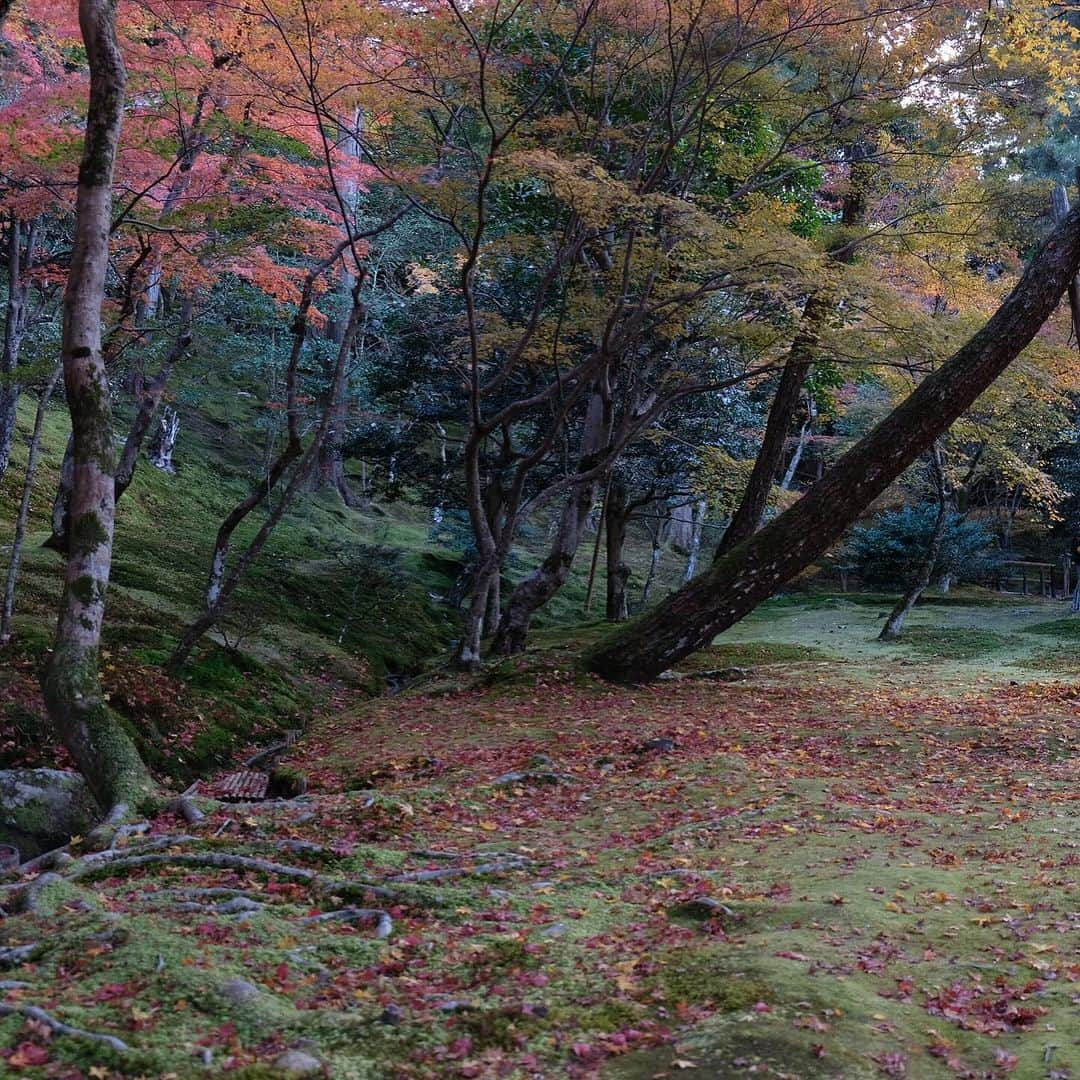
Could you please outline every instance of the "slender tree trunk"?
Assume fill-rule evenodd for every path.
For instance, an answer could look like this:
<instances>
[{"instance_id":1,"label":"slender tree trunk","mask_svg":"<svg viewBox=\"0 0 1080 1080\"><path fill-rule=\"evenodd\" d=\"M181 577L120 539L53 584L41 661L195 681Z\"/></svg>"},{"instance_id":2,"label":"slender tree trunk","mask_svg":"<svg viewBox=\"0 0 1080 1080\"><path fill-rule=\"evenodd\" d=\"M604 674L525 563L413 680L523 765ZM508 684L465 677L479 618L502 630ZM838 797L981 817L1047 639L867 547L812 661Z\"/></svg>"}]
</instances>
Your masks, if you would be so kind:
<instances>
[{"instance_id":1,"label":"slender tree trunk","mask_svg":"<svg viewBox=\"0 0 1080 1080\"><path fill-rule=\"evenodd\" d=\"M28 327L28 308L29 282L24 272L32 266L37 227L33 224L25 225L12 214L8 227L7 256L8 297L6 302L3 344L0 356L0 480L4 476L9 465L11 448L15 430L17 406L20 394L17 373L22 344Z\"/></svg>"},{"instance_id":2,"label":"slender tree trunk","mask_svg":"<svg viewBox=\"0 0 1080 1080\"><path fill-rule=\"evenodd\" d=\"M347 327L338 351L338 357L331 383L331 394L311 443L292 471L288 483L256 534L241 554L230 572L226 573L233 534L238 526L261 501L267 489L257 488L228 515L218 532L205 594L205 609L186 629L169 660L168 667L174 671L181 669L200 638L219 621L248 568L261 552L276 526L303 486L309 481L330 426L332 413L340 396L345 393L348 360L364 311L359 295L362 282L356 282L353 291L353 306ZM283 455L275 465L274 486L279 481L295 456ZM302 327L297 329L298 341L295 354L298 358L304 332ZM294 400L294 392L290 390L290 405Z\"/></svg>"},{"instance_id":3,"label":"slender tree trunk","mask_svg":"<svg viewBox=\"0 0 1080 1080\"><path fill-rule=\"evenodd\" d=\"M516 586L509 597L494 644L494 651L507 655L524 651L532 616L557 593L568 579L597 491L597 479L573 485L560 514L550 551L539 567ZM595 392L590 400L581 440L577 471L584 472L593 466L606 445L610 428L609 409L601 393Z\"/></svg>"},{"instance_id":4,"label":"slender tree trunk","mask_svg":"<svg viewBox=\"0 0 1080 1080\"><path fill-rule=\"evenodd\" d=\"M692 528L690 542L690 548L684 576L684 582L689 582L695 575L700 551L707 508L707 500L701 499L694 503L692 513Z\"/></svg>"},{"instance_id":5,"label":"slender tree trunk","mask_svg":"<svg viewBox=\"0 0 1080 1080\"><path fill-rule=\"evenodd\" d=\"M117 38L115 0L79 0L79 18L90 70L90 94L85 141L77 189L74 239L64 303L62 350L65 387L73 428L73 481L70 505L71 540L53 653L43 678L43 692L50 721L103 809L130 803L151 789L151 779L120 719L108 707L101 693L98 670L100 639L112 559L115 459L108 380L102 353L101 326L111 227L113 171L123 117L125 73Z\"/></svg>"},{"instance_id":6,"label":"slender tree trunk","mask_svg":"<svg viewBox=\"0 0 1080 1080\"><path fill-rule=\"evenodd\" d=\"M1008 297L987 324L872 431L843 456L799 502L659 606L600 643L584 660L589 669L615 681L634 682L653 678L733 625L833 545L865 509L977 399L1034 337L1056 307L1080 264L1080 210L1074 210L1051 234Z\"/></svg>"},{"instance_id":7,"label":"slender tree trunk","mask_svg":"<svg viewBox=\"0 0 1080 1080\"><path fill-rule=\"evenodd\" d=\"M16 589L27 525L44 421L48 404L62 371L62 366L58 364L40 395L37 406L34 424L28 448L28 455L21 499L16 520L11 553L5 585L2 610L0 614L0 643L10 640Z\"/></svg>"},{"instance_id":8,"label":"slender tree trunk","mask_svg":"<svg viewBox=\"0 0 1080 1080\"><path fill-rule=\"evenodd\" d=\"M833 308L833 304L820 294L813 294L807 299L798 333L790 348L769 414L759 451L745 491L714 556L714 561L719 561L734 547L754 534L766 509L773 484L782 465L787 438L800 401L805 383L814 361L821 331Z\"/></svg>"},{"instance_id":9,"label":"slender tree trunk","mask_svg":"<svg viewBox=\"0 0 1080 1080\"><path fill-rule=\"evenodd\" d=\"M640 603L642 610L648 605L649 597L657 575L663 552L659 532L653 536L649 570L643 588Z\"/></svg>"},{"instance_id":10,"label":"slender tree trunk","mask_svg":"<svg viewBox=\"0 0 1080 1080\"><path fill-rule=\"evenodd\" d=\"M615 475L609 485L604 507L604 527L606 542L606 620L613 622L622 622L628 618L627 584L630 574L630 567L622 560L628 526L627 493L625 482Z\"/></svg>"},{"instance_id":11,"label":"slender tree trunk","mask_svg":"<svg viewBox=\"0 0 1080 1080\"><path fill-rule=\"evenodd\" d=\"M810 436L813 420L813 405L809 403L810 415L801 428L797 443L780 485L782 491L791 491L797 471Z\"/></svg>"},{"instance_id":12,"label":"slender tree trunk","mask_svg":"<svg viewBox=\"0 0 1080 1080\"><path fill-rule=\"evenodd\" d=\"M907 617L929 585L940 554L948 518L948 501L940 449L935 445L931 453L929 467L934 480L938 507L924 560L912 582L890 613L878 639L887 642L899 639Z\"/></svg>"},{"instance_id":13,"label":"slender tree trunk","mask_svg":"<svg viewBox=\"0 0 1080 1080\"><path fill-rule=\"evenodd\" d=\"M162 411L157 431L148 448L148 458L152 466L166 473L174 474L176 470L173 459L181 424L180 416L176 409L168 406Z\"/></svg>"}]
</instances>

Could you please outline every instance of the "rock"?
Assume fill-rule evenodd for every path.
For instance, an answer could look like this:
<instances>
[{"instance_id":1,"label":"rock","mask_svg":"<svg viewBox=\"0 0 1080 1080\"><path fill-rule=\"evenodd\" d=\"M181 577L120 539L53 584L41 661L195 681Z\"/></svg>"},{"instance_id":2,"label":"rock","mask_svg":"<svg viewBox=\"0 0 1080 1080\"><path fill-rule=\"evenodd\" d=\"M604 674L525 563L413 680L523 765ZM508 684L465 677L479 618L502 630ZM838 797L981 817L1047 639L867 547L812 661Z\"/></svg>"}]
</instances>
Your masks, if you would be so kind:
<instances>
[{"instance_id":1,"label":"rock","mask_svg":"<svg viewBox=\"0 0 1080 1080\"><path fill-rule=\"evenodd\" d=\"M402 1022L403 1016L402 1010L395 1004L391 1003L385 1007L379 1019L381 1023L392 1026L397 1026Z\"/></svg>"},{"instance_id":2,"label":"rock","mask_svg":"<svg viewBox=\"0 0 1080 1080\"><path fill-rule=\"evenodd\" d=\"M669 737L657 737L641 743L634 747L634 753L640 754L644 754L660 752L667 752L676 749L677 745L676 741Z\"/></svg>"},{"instance_id":3,"label":"rock","mask_svg":"<svg viewBox=\"0 0 1080 1080\"><path fill-rule=\"evenodd\" d=\"M87 834L100 816L100 811L83 778L77 773L51 769L12 769L0 771L0 838L20 848L23 858L32 857L36 852L64 845L73 836Z\"/></svg>"},{"instance_id":4,"label":"rock","mask_svg":"<svg viewBox=\"0 0 1080 1080\"><path fill-rule=\"evenodd\" d=\"M693 678L724 682L732 682L743 681L749 678L749 674L745 669L737 667L730 667L721 669L712 669L696 673Z\"/></svg>"},{"instance_id":5,"label":"rock","mask_svg":"<svg viewBox=\"0 0 1080 1080\"><path fill-rule=\"evenodd\" d=\"M287 1075L296 1076L309 1076L323 1073L323 1063L317 1058L303 1051L294 1049L284 1052L274 1060L274 1068Z\"/></svg>"},{"instance_id":6,"label":"rock","mask_svg":"<svg viewBox=\"0 0 1080 1080\"><path fill-rule=\"evenodd\" d=\"M244 1004L251 1001L260 996L261 991L252 983L240 977L236 977L222 984L219 990L221 996L233 1004Z\"/></svg>"}]
</instances>

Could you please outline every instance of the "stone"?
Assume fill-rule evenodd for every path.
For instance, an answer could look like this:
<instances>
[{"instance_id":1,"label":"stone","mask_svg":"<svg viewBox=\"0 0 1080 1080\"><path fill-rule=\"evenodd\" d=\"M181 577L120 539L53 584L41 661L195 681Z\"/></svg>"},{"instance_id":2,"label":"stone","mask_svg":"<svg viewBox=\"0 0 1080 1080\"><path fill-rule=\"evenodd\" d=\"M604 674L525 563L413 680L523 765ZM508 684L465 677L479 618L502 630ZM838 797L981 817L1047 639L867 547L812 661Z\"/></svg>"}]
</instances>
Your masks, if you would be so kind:
<instances>
[{"instance_id":1,"label":"stone","mask_svg":"<svg viewBox=\"0 0 1080 1080\"><path fill-rule=\"evenodd\" d=\"M17 769L0 770L0 840L18 847L24 860L39 852L66 844L73 836L84 835L90 831L100 816L100 811L83 778L78 773L52 769Z\"/></svg>"},{"instance_id":2,"label":"stone","mask_svg":"<svg viewBox=\"0 0 1080 1080\"><path fill-rule=\"evenodd\" d=\"M219 989L220 995L228 1001L234 1004L244 1004L253 1000L259 996L261 992L257 986L245 979L237 977L224 982Z\"/></svg>"},{"instance_id":3,"label":"stone","mask_svg":"<svg viewBox=\"0 0 1080 1080\"><path fill-rule=\"evenodd\" d=\"M284 1052L274 1060L274 1068L288 1076L309 1076L323 1073L323 1063L317 1058L301 1050L294 1049Z\"/></svg>"}]
</instances>

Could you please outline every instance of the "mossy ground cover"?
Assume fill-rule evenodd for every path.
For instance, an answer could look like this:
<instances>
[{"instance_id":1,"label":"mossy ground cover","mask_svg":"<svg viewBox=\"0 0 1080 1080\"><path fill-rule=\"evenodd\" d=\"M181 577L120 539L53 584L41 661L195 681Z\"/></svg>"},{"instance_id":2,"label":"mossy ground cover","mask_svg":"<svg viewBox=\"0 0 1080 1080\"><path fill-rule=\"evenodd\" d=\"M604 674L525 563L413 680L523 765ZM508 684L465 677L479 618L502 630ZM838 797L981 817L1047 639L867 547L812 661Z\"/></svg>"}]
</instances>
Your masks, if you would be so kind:
<instances>
[{"instance_id":1,"label":"mossy ground cover","mask_svg":"<svg viewBox=\"0 0 1080 1080\"><path fill-rule=\"evenodd\" d=\"M38 1005L80 1028L120 1035L132 1048L125 1054L45 1032L21 1015L0 1020L11 1075L274 1077L274 1060L290 1046L317 1056L331 1077L742 1076L833 1077L1066 1077L1080 1071L1080 928L1077 924L1076 688L1054 679L1018 682L1016 669L983 654L941 662L914 646L883 646L873 659L840 665L800 651L806 645L844 656L866 636L858 619L820 645L788 633L789 659L781 659L785 620L764 612L742 632L759 658L746 681L727 685L686 679L633 690L608 688L573 671L565 634L491 679L443 679L398 696L366 701L340 694L314 720L287 762L309 776L309 795L299 801L216 808L207 823L167 852L238 852L400 890L401 897L364 901L391 913L393 934L377 941L372 922L307 922L308 916L350 903L279 875L167 863L99 874L51 893L45 913L3 920L1 945L41 941L40 955L7 976L27 983L3 1000ZM247 917L180 907L182 889L239 889L263 905ZM562 776L559 783L503 780L544 754ZM1048 613L1040 608L996 628L1011 640ZM235 978L255 987L248 1001L228 995ZM183 831L165 816L153 834Z\"/></svg>"}]
</instances>

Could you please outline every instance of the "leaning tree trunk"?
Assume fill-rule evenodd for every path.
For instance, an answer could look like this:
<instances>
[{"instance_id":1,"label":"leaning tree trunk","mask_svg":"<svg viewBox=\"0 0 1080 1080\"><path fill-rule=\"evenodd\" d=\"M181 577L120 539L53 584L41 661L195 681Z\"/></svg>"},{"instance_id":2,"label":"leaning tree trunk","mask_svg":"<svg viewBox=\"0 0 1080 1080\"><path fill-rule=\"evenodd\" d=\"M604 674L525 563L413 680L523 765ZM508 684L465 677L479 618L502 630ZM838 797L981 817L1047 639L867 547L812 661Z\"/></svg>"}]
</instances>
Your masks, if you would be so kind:
<instances>
[{"instance_id":1,"label":"leaning tree trunk","mask_svg":"<svg viewBox=\"0 0 1080 1080\"><path fill-rule=\"evenodd\" d=\"M0 644L10 639L16 589L26 531L43 427L48 404L61 373L61 367L58 363L39 397L32 434L28 446L28 454L19 509L17 515L0 616Z\"/></svg>"},{"instance_id":2,"label":"leaning tree trunk","mask_svg":"<svg viewBox=\"0 0 1080 1080\"><path fill-rule=\"evenodd\" d=\"M935 483L938 507L925 557L914 579L891 611L879 636L879 640L889 642L900 638L906 619L929 584L940 555L948 518L948 501L940 449L936 445L932 451L929 467Z\"/></svg>"},{"instance_id":3,"label":"leaning tree trunk","mask_svg":"<svg viewBox=\"0 0 1080 1080\"><path fill-rule=\"evenodd\" d=\"M745 491L714 556L714 562L720 561L729 551L755 533L767 506L772 486L783 462L784 452L792 421L797 411L805 383L813 364L821 330L833 307L821 294L812 294L806 302L799 331L790 348L769 413L761 445Z\"/></svg>"},{"instance_id":4,"label":"leaning tree trunk","mask_svg":"<svg viewBox=\"0 0 1080 1080\"><path fill-rule=\"evenodd\" d=\"M43 691L50 721L103 808L132 802L150 789L150 777L120 718L107 707L99 682L99 648L112 555L114 516L114 452L109 387L102 351L101 318L109 254L112 202L112 178L123 115L125 71L117 39L115 0L79 0L79 20L89 64L91 84L85 141L78 179L73 247L63 306L62 357L66 392L73 428L73 483L69 510L71 540L53 653L43 677Z\"/></svg>"},{"instance_id":5,"label":"leaning tree trunk","mask_svg":"<svg viewBox=\"0 0 1080 1080\"><path fill-rule=\"evenodd\" d=\"M632 682L652 679L738 621L837 542L859 515L980 396L1034 337L1057 306L1070 281L1080 268L1080 212L1077 208L1051 233L1019 282L987 324L873 430L844 455L798 503L652 611L600 643L584 660L589 669L613 681Z\"/></svg>"},{"instance_id":6,"label":"leaning tree trunk","mask_svg":"<svg viewBox=\"0 0 1080 1080\"><path fill-rule=\"evenodd\" d=\"M756 532L766 509L772 486L782 464L786 442L805 384L813 365L820 335L835 306L826 292L813 292L807 299L798 331L789 350L752 473L740 503L715 552L714 562L720 561L731 550ZM876 169L873 143L863 140L845 148L845 157L850 167L849 186L844 198L841 221L849 230L865 222L869 194ZM845 242L827 252L832 263L852 263L857 245Z\"/></svg>"},{"instance_id":7,"label":"leaning tree trunk","mask_svg":"<svg viewBox=\"0 0 1080 1080\"><path fill-rule=\"evenodd\" d=\"M549 553L538 568L519 583L512 591L501 619L493 648L496 653L515 654L525 649L532 616L559 591L568 579L597 491L597 479L573 485L561 512ZM586 472L593 468L605 448L610 427L608 406L600 392L595 392L590 401L582 435L577 467L578 472Z\"/></svg>"}]
</instances>

